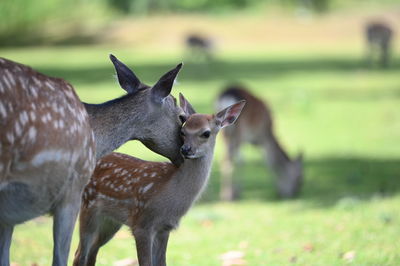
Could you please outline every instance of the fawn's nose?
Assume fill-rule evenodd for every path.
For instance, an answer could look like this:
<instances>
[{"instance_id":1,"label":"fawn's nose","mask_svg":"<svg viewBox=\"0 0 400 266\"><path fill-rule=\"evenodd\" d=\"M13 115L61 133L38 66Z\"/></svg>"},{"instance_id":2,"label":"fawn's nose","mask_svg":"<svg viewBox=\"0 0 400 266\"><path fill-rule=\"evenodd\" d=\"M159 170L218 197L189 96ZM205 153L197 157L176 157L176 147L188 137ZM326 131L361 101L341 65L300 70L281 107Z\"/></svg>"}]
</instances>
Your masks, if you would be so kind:
<instances>
[{"instance_id":1,"label":"fawn's nose","mask_svg":"<svg viewBox=\"0 0 400 266\"><path fill-rule=\"evenodd\" d=\"M191 148L189 145L184 145L181 147L181 151L182 155L187 156L189 155L192 149Z\"/></svg>"}]
</instances>

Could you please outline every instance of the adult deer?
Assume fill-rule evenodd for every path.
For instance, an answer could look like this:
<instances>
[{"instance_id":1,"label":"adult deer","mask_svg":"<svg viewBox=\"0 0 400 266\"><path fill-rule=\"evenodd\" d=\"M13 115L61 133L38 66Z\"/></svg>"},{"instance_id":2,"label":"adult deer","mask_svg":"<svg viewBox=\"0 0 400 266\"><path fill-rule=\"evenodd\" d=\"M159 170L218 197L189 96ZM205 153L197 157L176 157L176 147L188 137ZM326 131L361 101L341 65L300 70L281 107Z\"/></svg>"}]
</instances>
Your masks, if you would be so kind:
<instances>
[{"instance_id":1,"label":"adult deer","mask_svg":"<svg viewBox=\"0 0 400 266\"><path fill-rule=\"evenodd\" d=\"M4 59L0 59L0 233L0 266L9 265L9 250L14 226L44 214L48 213L54 216L53 233L54 244L53 253L53 265L67 265L71 238L81 200L81 194L93 171L97 159L117 148L128 140L137 139L154 151L166 156L178 165L182 162L179 150L181 143L179 133L182 123L179 117L183 114L182 109L178 107L170 93L174 79L181 68L181 64L166 74L151 88L141 83L131 70L111 55L121 87L129 93L121 97L99 105L82 104L72 86L62 79L45 76L26 66Z\"/></svg>"},{"instance_id":2,"label":"adult deer","mask_svg":"<svg viewBox=\"0 0 400 266\"><path fill-rule=\"evenodd\" d=\"M390 26L384 23L380 22L369 23L366 27L365 34L367 46L367 57L370 64L371 64L374 56L377 55L379 62L382 67L386 67L388 64L390 53L390 48L393 35L393 31Z\"/></svg>"},{"instance_id":3,"label":"adult deer","mask_svg":"<svg viewBox=\"0 0 400 266\"><path fill-rule=\"evenodd\" d=\"M224 200L232 200L239 195L239 191L233 182L234 168L242 143L250 143L265 149L267 163L277 178L277 191L280 196L284 198L290 198L296 196L300 189L303 177L303 166L301 154L296 160L291 160L279 142L274 132L271 112L268 107L260 99L253 95L247 90L239 86L231 86L221 93L217 101L217 108L222 108L240 100L246 100L247 104L235 125L222 131L226 147L226 154L221 164L221 186L220 197Z\"/></svg>"},{"instance_id":4,"label":"adult deer","mask_svg":"<svg viewBox=\"0 0 400 266\"><path fill-rule=\"evenodd\" d=\"M191 34L187 36L186 41L187 51L189 55L190 53L191 58L195 60L208 60L206 61L212 60L214 47L213 42L210 38L205 37L198 34Z\"/></svg>"},{"instance_id":5,"label":"adult deer","mask_svg":"<svg viewBox=\"0 0 400 266\"><path fill-rule=\"evenodd\" d=\"M184 143L181 149L182 155L186 158L181 166L177 167L169 163L143 161L133 157L117 153L113 153L103 158L98 162L92 178L84 191L80 217L80 241L78 249L75 255L74 265L95 265L96 258L99 248L110 240L123 224L129 226L135 238L139 264L143 266L159 266L166 265L166 250L170 231L177 227L180 219L189 209L195 200L199 197L207 182L212 162L216 136L220 129L232 124L239 115L244 105L244 101L235 104L221 111L215 115L196 114L190 104L181 95L180 100L182 108L190 115L188 119L184 124L181 131Z\"/></svg>"}]
</instances>

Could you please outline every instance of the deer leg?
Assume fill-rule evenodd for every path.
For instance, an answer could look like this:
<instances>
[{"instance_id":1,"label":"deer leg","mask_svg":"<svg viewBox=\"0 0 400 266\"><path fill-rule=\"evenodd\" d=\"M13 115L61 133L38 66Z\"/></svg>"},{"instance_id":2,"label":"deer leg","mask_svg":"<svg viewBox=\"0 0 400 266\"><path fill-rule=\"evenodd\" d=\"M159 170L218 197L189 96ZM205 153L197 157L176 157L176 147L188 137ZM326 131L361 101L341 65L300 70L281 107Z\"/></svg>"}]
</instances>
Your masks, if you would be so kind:
<instances>
[{"instance_id":1,"label":"deer leg","mask_svg":"<svg viewBox=\"0 0 400 266\"><path fill-rule=\"evenodd\" d=\"M100 247L107 243L119 230L121 228L122 224L116 222L109 219L103 219L101 222L100 226L98 227L98 231L96 235L96 241L94 241L93 246L89 249L87 265L94 266L96 262L96 258Z\"/></svg>"},{"instance_id":2,"label":"deer leg","mask_svg":"<svg viewBox=\"0 0 400 266\"><path fill-rule=\"evenodd\" d=\"M9 264L9 257L11 241L14 227L10 226L0 225L0 265L3 266L8 266Z\"/></svg>"},{"instance_id":3,"label":"deer leg","mask_svg":"<svg viewBox=\"0 0 400 266\"><path fill-rule=\"evenodd\" d=\"M236 158L238 153L239 147L239 142L233 138L226 141L228 149L221 164L221 183L220 196L221 200L230 201L234 200L235 198L239 196L240 192L239 188L235 188L233 179L235 158Z\"/></svg>"},{"instance_id":4,"label":"deer leg","mask_svg":"<svg viewBox=\"0 0 400 266\"><path fill-rule=\"evenodd\" d=\"M158 232L156 236L155 237L152 250L153 260L153 264L159 266L165 266L166 264L166 251L169 237L170 231L166 230L161 230L163 231Z\"/></svg>"},{"instance_id":5,"label":"deer leg","mask_svg":"<svg viewBox=\"0 0 400 266\"><path fill-rule=\"evenodd\" d=\"M74 227L76 220L77 215L79 211L80 201L80 193L71 201L67 202L63 202L56 207L54 212L53 227L53 239L54 243L53 256L53 261L52 265L55 266L67 265L68 258L70 247L71 240Z\"/></svg>"},{"instance_id":6,"label":"deer leg","mask_svg":"<svg viewBox=\"0 0 400 266\"><path fill-rule=\"evenodd\" d=\"M139 264L141 266L153 266L152 257L152 251L153 241L154 237L152 231L148 229L135 229L134 233Z\"/></svg>"}]
</instances>

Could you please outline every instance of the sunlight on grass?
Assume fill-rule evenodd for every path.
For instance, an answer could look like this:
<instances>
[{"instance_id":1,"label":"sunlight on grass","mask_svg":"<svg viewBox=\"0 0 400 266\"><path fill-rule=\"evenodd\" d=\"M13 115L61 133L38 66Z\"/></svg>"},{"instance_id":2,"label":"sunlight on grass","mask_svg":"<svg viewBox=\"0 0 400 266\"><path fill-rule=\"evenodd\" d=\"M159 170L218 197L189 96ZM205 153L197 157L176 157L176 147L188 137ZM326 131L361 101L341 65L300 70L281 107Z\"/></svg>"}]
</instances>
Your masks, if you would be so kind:
<instances>
[{"instance_id":1,"label":"sunlight on grass","mask_svg":"<svg viewBox=\"0 0 400 266\"><path fill-rule=\"evenodd\" d=\"M298 200L278 201L275 194L273 177L263 164L262 150L247 146L243 150L245 163L237 172L236 178L243 188L242 200L231 204L218 202L219 180L219 164L223 151L221 141L217 144L216 157L209 186L203 197L182 221L180 229L172 234L168 251L168 262L172 265L221 265L220 255L233 250L242 251L247 265L287 265L295 261L297 265L342 265L351 261L356 265L396 265L400 260L400 244L397 240L400 236L400 151L399 147L400 131L400 61L396 58L388 70L370 69L364 66L360 55L339 47L314 51L302 48L294 50L277 49L222 51L214 62L206 63L187 62L181 72L173 92L176 97L180 91L190 100L197 111L211 113L216 95L230 82L241 82L257 95L269 103L273 111L277 135L292 157L302 150L305 155L305 181L302 194ZM152 84L163 74L182 60L182 53L179 49L153 52L144 48L95 46L96 47L72 46L71 47L2 49L2 56L27 64L47 74L65 78L74 86L83 101L98 103L123 94L113 76L114 71L108 57L112 52L133 69L144 82ZM43 217L16 227L10 259L20 265L51 265L52 243L50 218ZM98 265L111 265L118 260L136 257L134 242L128 230L124 229L99 252ZM129 142L118 150L149 160L166 160L134 142ZM70 259L71 263L78 243L78 231L75 230Z\"/></svg>"}]
</instances>

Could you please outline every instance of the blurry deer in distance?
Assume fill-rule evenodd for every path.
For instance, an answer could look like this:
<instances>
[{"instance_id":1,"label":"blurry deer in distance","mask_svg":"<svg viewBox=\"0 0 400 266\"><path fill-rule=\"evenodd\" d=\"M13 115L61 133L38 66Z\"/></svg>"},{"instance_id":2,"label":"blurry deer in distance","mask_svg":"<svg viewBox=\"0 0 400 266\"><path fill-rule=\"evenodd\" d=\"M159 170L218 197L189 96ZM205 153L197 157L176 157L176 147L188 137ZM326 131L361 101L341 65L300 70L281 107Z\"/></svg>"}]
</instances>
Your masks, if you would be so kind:
<instances>
[{"instance_id":1,"label":"blurry deer in distance","mask_svg":"<svg viewBox=\"0 0 400 266\"><path fill-rule=\"evenodd\" d=\"M369 23L366 27L365 34L367 46L367 55L368 63L371 64L373 63L373 58L377 56L379 63L382 67L387 67L389 61L391 44L393 36L393 31L390 26L384 23L380 22Z\"/></svg>"},{"instance_id":2,"label":"blurry deer in distance","mask_svg":"<svg viewBox=\"0 0 400 266\"><path fill-rule=\"evenodd\" d=\"M204 59L208 61L212 59L213 51L213 43L211 39L197 34L191 34L187 36L186 40L187 52L190 54L191 58L195 60L199 60Z\"/></svg>"},{"instance_id":3,"label":"blurry deer in distance","mask_svg":"<svg viewBox=\"0 0 400 266\"><path fill-rule=\"evenodd\" d=\"M183 163L179 168L170 163L152 162L144 161L130 156L117 153L112 153L99 161L92 177L84 192L80 216L80 243L75 255L74 265L95 265L96 258L99 248L110 240L123 224L129 226L135 239L139 263L142 266L161 266L166 264L166 250L170 231L178 226L180 219L189 209L195 200L199 197L206 185L210 173L216 136L221 128L231 125L239 115L244 105L244 101L232 105L214 115L197 114L181 94L180 99L181 106L189 116L181 130L184 141L181 152L185 159Z\"/></svg>"},{"instance_id":4,"label":"blurry deer in distance","mask_svg":"<svg viewBox=\"0 0 400 266\"><path fill-rule=\"evenodd\" d=\"M180 155L181 140L179 136L183 111L169 94L174 80L181 65L166 74L151 88L141 83L130 70L113 56L110 56L117 72L120 85L129 94L99 105L82 104L71 85L62 79L47 77L26 66L0 58L0 237L0 266L9 265L9 252L14 226L34 218L48 213L54 216L53 233L54 244L53 257L53 265L67 265L71 237L81 201L82 192L92 173L97 159L110 152L129 140L137 139L156 152L166 156L178 165L183 161Z\"/></svg>"},{"instance_id":5,"label":"blurry deer in distance","mask_svg":"<svg viewBox=\"0 0 400 266\"><path fill-rule=\"evenodd\" d=\"M220 94L217 100L217 108L222 108L240 100L245 100L247 103L243 110L241 115L234 125L223 130L222 133L226 148L226 154L221 163L221 188L220 195L221 199L230 201L237 197L240 192L234 183L235 165L237 161L241 145L245 143L250 143L265 150L266 162L276 177L277 187L277 192L281 198L290 198L294 197L298 194L301 187L303 176L303 169L302 154L294 160L290 159L286 152L278 141L274 132L272 117L269 108L258 98L245 89L239 86L230 86Z\"/></svg>"}]
</instances>

